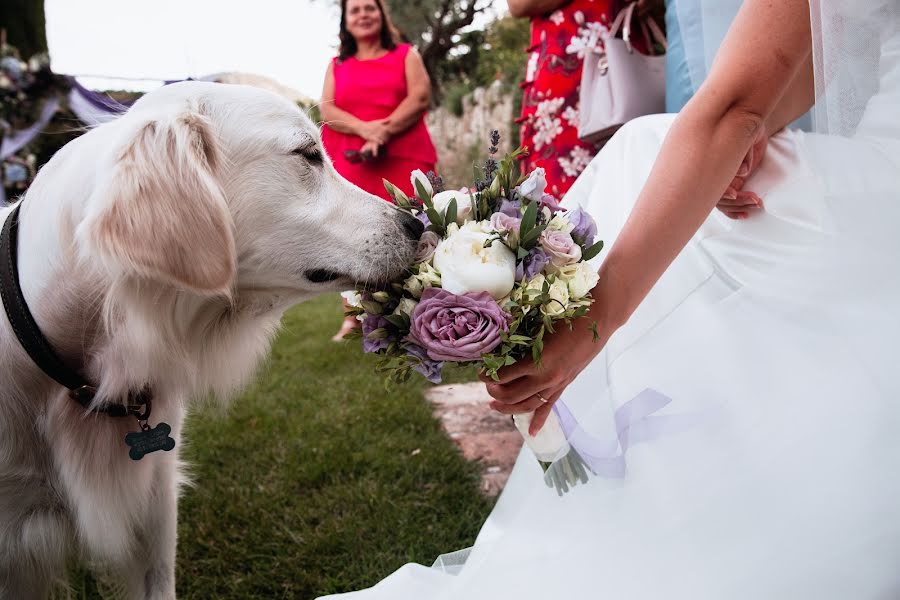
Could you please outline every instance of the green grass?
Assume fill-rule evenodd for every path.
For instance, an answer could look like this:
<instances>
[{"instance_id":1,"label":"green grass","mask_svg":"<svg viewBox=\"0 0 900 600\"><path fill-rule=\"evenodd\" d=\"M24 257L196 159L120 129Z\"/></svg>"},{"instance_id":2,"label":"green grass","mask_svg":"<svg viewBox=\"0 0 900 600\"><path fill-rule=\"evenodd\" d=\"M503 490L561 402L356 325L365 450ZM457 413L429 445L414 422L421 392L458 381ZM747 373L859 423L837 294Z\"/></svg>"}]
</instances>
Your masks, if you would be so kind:
<instances>
[{"instance_id":1,"label":"green grass","mask_svg":"<svg viewBox=\"0 0 900 600\"><path fill-rule=\"evenodd\" d=\"M368 587L408 561L429 564L438 554L471 545L491 503L479 494L477 467L466 462L443 432L421 395L428 383L419 380L386 391L381 377L374 373L372 357L362 355L358 340L336 344L328 340L340 324L341 310L337 296L328 296L296 308L286 316L282 333L256 383L225 411L212 407L201 408L190 417L181 454L191 463L195 485L184 492L179 511L178 590L181 599L313 598L317 595ZM97 597L91 580L85 577L77 595L87 599ZM453 380L472 379L471 370L454 373Z\"/></svg>"}]
</instances>

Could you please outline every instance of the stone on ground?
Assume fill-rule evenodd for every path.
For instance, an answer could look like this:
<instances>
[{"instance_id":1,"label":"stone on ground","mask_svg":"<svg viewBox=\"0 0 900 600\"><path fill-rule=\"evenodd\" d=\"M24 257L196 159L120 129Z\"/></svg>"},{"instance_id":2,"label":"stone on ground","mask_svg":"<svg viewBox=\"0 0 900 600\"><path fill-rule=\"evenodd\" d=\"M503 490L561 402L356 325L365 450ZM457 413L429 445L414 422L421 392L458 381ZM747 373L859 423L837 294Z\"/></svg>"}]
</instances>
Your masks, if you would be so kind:
<instances>
[{"instance_id":1,"label":"stone on ground","mask_svg":"<svg viewBox=\"0 0 900 600\"><path fill-rule=\"evenodd\" d=\"M467 460L480 462L482 468L482 490L486 495L495 496L503 489L523 442L510 417L497 413L489 408L490 398L483 383L474 383L443 385L432 388L425 393L426 399L434 405L434 410L448 434L456 443Z\"/></svg>"}]
</instances>

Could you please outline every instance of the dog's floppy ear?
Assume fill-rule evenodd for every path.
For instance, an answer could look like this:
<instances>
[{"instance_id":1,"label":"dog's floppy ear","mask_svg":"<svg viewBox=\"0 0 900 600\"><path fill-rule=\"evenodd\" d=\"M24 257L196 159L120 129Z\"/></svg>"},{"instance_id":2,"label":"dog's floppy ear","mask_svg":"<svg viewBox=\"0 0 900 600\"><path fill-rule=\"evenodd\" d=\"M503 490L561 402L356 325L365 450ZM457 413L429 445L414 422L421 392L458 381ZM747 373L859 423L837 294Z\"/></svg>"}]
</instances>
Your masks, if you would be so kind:
<instances>
[{"instance_id":1,"label":"dog's floppy ear","mask_svg":"<svg viewBox=\"0 0 900 600\"><path fill-rule=\"evenodd\" d=\"M188 108L169 119L143 122L118 156L109 178L96 192L99 196L91 200L82 233L88 244L106 263L144 277L206 293L229 293L236 271L236 252L231 220L217 176L220 159L210 125L197 109Z\"/></svg>"}]
</instances>

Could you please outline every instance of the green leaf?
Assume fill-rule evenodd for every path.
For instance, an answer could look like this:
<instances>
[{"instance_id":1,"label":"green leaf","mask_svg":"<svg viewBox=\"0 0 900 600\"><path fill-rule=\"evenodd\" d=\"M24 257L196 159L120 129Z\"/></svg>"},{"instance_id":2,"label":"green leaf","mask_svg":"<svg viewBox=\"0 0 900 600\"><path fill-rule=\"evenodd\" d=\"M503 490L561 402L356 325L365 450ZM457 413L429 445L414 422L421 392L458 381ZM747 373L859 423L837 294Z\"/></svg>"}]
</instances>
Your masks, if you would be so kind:
<instances>
[{"instance_id":1,"label":"green leaf","mask_svg":"<svg viewBox=\"0 0 900 600\"><path fill-rule=\"evenodd\" d=\"M397 314L392 314L384 317L386 321L393 325L399 329L405 329L408 327L408 323L406 319L404 319L405 315Z\"/></svg>"},{"instance_id":2,"label":"green leaf","mask_svg":"<svg viewBox=\"0 0 900 600\"><path fill-rule=\"evenodd\" d=\"M587 261L593 258L598 255L603 248L604 244L602 240L597 242L582 252L582 260Z\"/></svg>"},{"instance_id":3,"label":"green leaf","mask_svg":"<svg viewBox=\"0 0 900 600\"><path fill-rule=\"evenodd\" d=\"M590 328L591 331L593 335L593 341L594 343L599 342L601 338L599 333L598 330L598 326L597 322L592 322Z\"/></svg>"},{"instance_id":4,"label":"green leaf","mask_svg":"<svg viewBox=\"0 0 900 600\"><path fill-rule=\"evenodd\" d=\"M426 213L437 234L442 237L446 229L442 215L432 206L426 208Z\"/></svg>"},{"instance_id":5,"label":"green leaf","mask_svg":"<svg viewBox=\"0 0 900 600\"><path fill-rule=\"evenodd\" d=\"M520 245L530 249L536 244L540 236L546 230L546 225L538 225L533 228L525 235L520 238ZM533 204L529 206L534 206Z\"/></svg>"},{"instance_id":6,"label":"green leaf","mask_svg":"<svg viewBox=\"0 0 900 600\"><path fill-rule=\"evenodd\" d=\"M448 205L447 209L444 216L444 223L446 224L455 223L457 220L457 203L455 198L453 198Z\"/></svg>"},{"instance_id":7,"label":"green leaf","mask_svg":"<svg viewBox=\"0 0 900 600\"><path fill-rule=\"evenodd\" d=\"M517 259L521 260L528 256L529 252L529 251L521 246L521 242L520 240L520 245L517 251Z\"/></svg>"},{"instance_id":8,"label":"green leaf","mask_svg":"<svg viewBox=\"0 0 900 600\"><path fill-rule=\"evenodd\" d=\"M537 217L537 203L529 203L525 211L520 224L520 239L524 239L528 232L529 232L534 228Z\"/></svg>"},{"instance_id":9,"label":"green leaf","mask_svg":"<svg viewBox=\"0 0 900 600\"><path fill-rule=\"evenodd\" d=\"M425 204L431 204L431 195L427 191L421 181L417 177L415 180L415 189L417 197Z\"/></svg>"},{"instance_id":10,"label":"green leaf","mask_svg":"<svg viewBox=\"0 0 900 600\"><path fill-rule=\"evenodd\" d=\"M388 331L384 328L377 328L369 333L366 337L371 340L384 339L388 337Z\"/></svg>"},{"instance_id":11,"label":"green leaf","mask_svg":"<svg viewBox=\"0 0 900 600\"><path fill-rule=\"evenodd\" d=\"M360 304L367 314L378 315L382 314L383 310L382 305L374 301L362 300Z\"/></svg>"}]
</instances>

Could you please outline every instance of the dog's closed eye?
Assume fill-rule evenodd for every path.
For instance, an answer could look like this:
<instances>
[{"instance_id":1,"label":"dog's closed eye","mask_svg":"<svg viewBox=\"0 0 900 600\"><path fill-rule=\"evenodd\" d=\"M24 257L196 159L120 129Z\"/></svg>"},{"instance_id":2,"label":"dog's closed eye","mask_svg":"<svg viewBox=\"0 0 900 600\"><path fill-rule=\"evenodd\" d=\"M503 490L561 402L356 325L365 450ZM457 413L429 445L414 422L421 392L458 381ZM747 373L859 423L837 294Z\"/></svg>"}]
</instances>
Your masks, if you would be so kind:
<instances>
[{"instance_id":1,"label":"dog's closed eye","mask_svg":"<svg viewBox=\"0 0 900 600\"><path fill-rule=\"evenodd\" d=\"M316 165L321 165L323 162L323 158L321 153L317 146L313 145L309 145L297 148L292 151L292 154L303 156L309 163Z\"/></svg>"}]
</instances>

